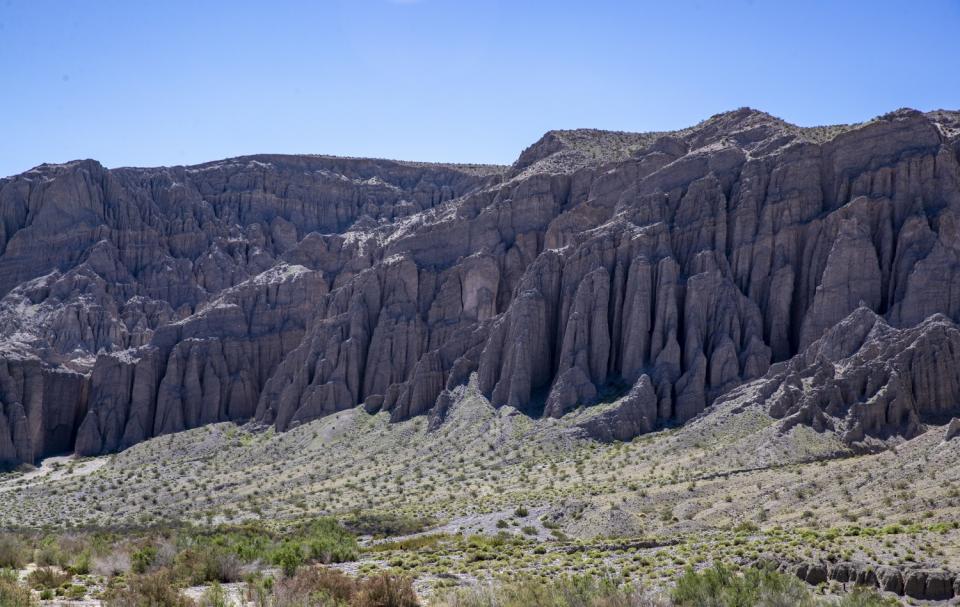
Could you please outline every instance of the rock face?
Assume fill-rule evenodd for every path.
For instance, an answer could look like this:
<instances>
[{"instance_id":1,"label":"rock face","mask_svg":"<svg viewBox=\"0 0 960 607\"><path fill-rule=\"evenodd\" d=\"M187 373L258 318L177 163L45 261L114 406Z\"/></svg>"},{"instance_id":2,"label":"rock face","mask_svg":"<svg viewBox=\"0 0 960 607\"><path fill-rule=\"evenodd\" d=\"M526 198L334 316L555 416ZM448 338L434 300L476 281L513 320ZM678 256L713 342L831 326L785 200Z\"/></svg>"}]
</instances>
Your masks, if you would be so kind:
<instances>
[{"instance_id":1,"label":"rock face","mask_svg":"<svg viewBox=\"0 0 960 607\"><path fill-rule=\"evenodd\" d=\"M740 383L764 377L778 393L776 411L787 418L818 424L817 407L833 418L848 420L850 436L918 432L924 423L959 414L952 361L954 321L960 318L960 128L957 113L901 110L860 125L805 129L744 108L672 134L632 134L585 130L552 132L526 150L512 167L436 165L312 156L254 156L190 167L107 170L92 160L44 166L0 181L0 457L5 466L72 449L85 455L118 450L150 437L216 421L256 418L281 430L359 404L399 420L430 412L437 421L473 372L492 404L557 418L597 401L614 386L628 386L626 399L595 419L588 432L612 440L688 420ZM813 351L869 366L870 372L835 371L831 396L783 396L806 371L789 360L799 353L814 366ZM886 356L887 373L856 350L876 337L934 349L932 355ZM824 336L849 325L862 307L875 315L873 338Z\"/></svg>"},{"instance_id":2,"label":"rock face","mask_svg":"<svg viewBox=\"0 0 960 607\"><path fill-rule=\"evenodd\" d=\"M944 437L944 441L949 441L954 439L960 436L960 417L952 419L945 432Z\"/></svg>"},{"instance_id":3,"label":"rock face","mask_svg":"<svg viewBox=\"0 0 960 607\"><path fill-rule=\"evenodd\" d=\"M895 329L866 307L858 309L826 332L823 336L787 362L775 365L764 379L763 393L769 394L770 412L774 417L783 418L782 427L786 430L798 423L839 431L849 443L861 442L868 436L883 438L895 434L910 438L923 431L925 423L945 424L955 414L960 397L960 327L943 315L935 314L913 327Z\"/></svg>"},{"instance_id":4,"label":"rock face","mask_svg":"<svg viewBox=\"0 0 960 607\"><path fill-rule=\"evenodd\" d=\"M890 566L875 566L860 562L840 562L836 563L814 562L793 563L780 560L772 556L764 556L751 563L755 568L772 569L791 573L809 584L816 585L832 580L845 584L878 588L883 591L926 601L941 601L950 599L957 595L956 588L960 578L950 571L918 568L901 570Z\"/></svg>"}]
</instances>

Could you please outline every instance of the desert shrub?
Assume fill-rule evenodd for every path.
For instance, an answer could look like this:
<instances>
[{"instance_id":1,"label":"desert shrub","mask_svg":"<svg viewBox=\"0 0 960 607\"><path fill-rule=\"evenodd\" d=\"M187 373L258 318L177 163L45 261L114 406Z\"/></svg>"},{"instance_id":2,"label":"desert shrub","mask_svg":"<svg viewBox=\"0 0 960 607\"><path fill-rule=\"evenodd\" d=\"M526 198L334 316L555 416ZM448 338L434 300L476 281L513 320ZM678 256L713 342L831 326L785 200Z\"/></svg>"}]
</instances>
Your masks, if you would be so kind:
<instances>
[{"instance_id":1,"label":"desert shrub","mask_svg":"<svg viewBox=\"0 0 960 607\"><path fill-rule=\"evenodd\" d=\"M455 591L441 598L439 603L440 607L489 607L493 605L500 607L526 607L532 605L555 607L638 607L649 604L635 588L616 579L600 576L565 576L549 581L544 581L538 578L528 578L505 584L482 586Z\"/></svg>"},{"instance_id":2,"label":"desert shrub","mask_svg":"<svg viewBox=\"0 0 960 607\"><path fill-rule=\"evenodd\" d=\"M760 605L767 607L809 606L814 604L810 591L804 583L795 577L770 570L749 568L741 576L718 561L715 565L698 573L689 567L679 579L670 597L679 607L754 607Z\"/></svg>"},{"instance_id":3,"label":"desert shrub","mask_svg":"<svg viewBox=\"0 0 960 607\"><path fill-rule=\"evenodd\" d=\"M857 587L850 593L845 595L836 603L836 607L895 607L901 603L892 597L885 597L875 590L862 587Z\"/></svg>"},{"instance_id":4,"label":"desert shrub","mask_svg":"<svg viewBox=\"0 0 960 607\"><path fill-rule=\"evenodd\" d=\"M273 556L273 563L280 567L286 577L294 576L300 566L306 561L301 547L299 543L291 542L283 543L280 548L276 550Z\"/></svg>"},{"instance_id":5,"label":"desert shrub","mask_svg":"<svg viewBox=\"0 0 960 607\"><path fill-rule=\"evenodd\" d=\"M275 607L274 603L271 599L274 587L274 579L271 577L252 576L247 582L245 593L247 601L253 604L254 607Z\"/></svg>"},{"instance_id":6,"label":"desert shrub","mask_svg":"<svg viewBox=\"0 0 960 607\"><path fill-rule=\"evenodd\" d=\"M365 579L360 582L357 592L350 603L351 607L415 607L419 605L410 578L403 576L398 576L382 573Z\"/></svg>"},{"instance_id":7,"label":"desert shrub","mask_svg":"<svg viewBox=\"0 0 960 607\"><path fill-rule=\"evenodd\" d=\"M135 573L141 574L146 573L155 560L157 555L157 548L151 545L147 545L133 552L130 557L130 569Z\"/></svg>"},{"instance_id":8,"label":"desert shrub","mask_svg":"<svg viewBox=\"0 0 960 607\"><path fill-rule=\"evenodd\" d=\"M194 538L200 544L218 546L236 554L242 561L247 563L262 560L269 560L270 552L278 543L275 534L258 524L253 523L244 525L228 527Z\"/></svg>"},{"instance_id":9,"label":"desert shrub","mask_svg":"<svg viewBox=\"0 0 960 607\"><path fill-rule=\"evenodd\" d=\"M82 575L90 572L91 566L91 548L88 536L77 534L67 534L44 540L52 546L51 554L54 558L48 564L54 564L73 573Z\"/></svg>"},{"instance_id":10,"label":"desert shrub","mask_svg":"<svg viewBox=\"0 0 960 607\"><path fill-rule=\"evenodd\" d=\"M305 536L304 543L308 551L309 558L318 560L324 563L334 563L355 560L359 552L359 548L355 537L333 519L325 518L310 522L302 531Z\"/></svg>"},{"instance_id":11,"label":"desert shrub","mask_svg":"<svg viewBox=\"0 0 960 607\"><path fill-rule=\"evenodd\" d=\"M236 555L222 548L214 546L200 546L187 549L178 554L173 566L175 578L191 585L199 585L210 582L235 582L241 580L241 563Z\"/></svg>"},{"instance_id":12,"label":"desert shrub","mask_svg":"<svg viewBox=\"0 0 960 607\"><path fill-rule=\"evenodd\" d=\"M164 570L155 574L134 576L130 581L128 588L110 591L103 602L103 607L195 607L195 602L180 593L169 573Z\"/></svg>"},{"instance_id":13,"label":"desert shrub","mask_svg":"<svg viewBox=\"0 0 960 607\"><path fill-rule=\"evenodd\" d=\"M18 583L16 573L12 571L6 572L0 570L0 604L4 607L35 607L36 603L29 589L22 586Z\"/></svg>"},{"instance_id":14,"label":"desert shrub","mask_svg":"<svg viewBox=\"0 0 960 607\"><path fill-rule=\"evenodd\" d=\"M353 533L360 535L367 535L383 537L398 535L407 535L422 532L437 523L433 519L417 517L394 513L355 513L344 520L344 526Z\"/></svg>"},{"instance_id":15,"label":"desert shrub","mask_svg":"<svg viewBox=\"0 0 960 607\"><path fill-rule=\"evenodd\" d=\"M25 548L22 542L18 538L11 534L0 534L0 568L7 568L18 569L22 567L27 560L25 553Z\"/></svg>"},{"instance_id":16,"label":"desert shrub","mask_svg":"<svg viewBox=\"0 0 960 607\"><path fill-rule=\"evenodd\" d=\"M348 605L357 592L357 584L353 579L339 571L320 567L301 568L294 576L278 581L273 587L273 607L325 607L339 605Z\"/></svg>"},{"instance_id":17,"label":"desert shrub","mask_svg":"<svg viewBox=\"0 0 960 607\"><path fill-rule=\"evenodd\" d=\"M92 566L92 560L90 551L86 549L75 554L72 558L68 559L67 566L67 570L72 573L78 575L85 575L90 573Z\"/></svg>"},{"instance_id":18,"label":"desert shrub","mask_svg":"<svg viewBox=\"0 0 960 607\"><path fill-rule=\"evenodd\" d=\"M754 533L759 531L759 526L755 523L751 521L744 521L741 522L733 528L734 531L740 533Z\"/></svg>"},{"instance_id":19,"label":"desert shrub","mask_svg":"<svg viewBox=\"0 0 960 607\"><path fill-rule=\"evenodd\" d=\"M325 563L334 563L355 560L359 553L359 546L354 536L333 519L322 518L301 526L293 533L291 538L273 550L270 561L281 567L287 576L293 575L301 564L309 560Z\"/></svg>"},{"instance_id":20,"label":"desert shrub","mask_svg":"<svg viewBox=\"0 0 960 607\"><path fill-rule=\"evenodd\" d=\"M203 594L200 598L198 604L199 607L229 607L233 604L229 602L227 596L222 587L219 583L214 582Z\"/></svg>"},{"instance_id":21,"label":"desert shrub","mask_svg":"<svg viewBox=\"0 0 960 607\"><path fill-rule=\"evenodd\" d=\"M419 606L410 578L383 573L359 580L353 578L337 570L320 567L300 568L295 575L276 582L273 589L272 600L268 603L273 607L415 607Z\"/></svg>"},{"instance_id":22,"label":"desert shrub","mask_svg":"<svg viewBox=\"0 0 960 607\"><path fill-rule=\"evenodd\" d=\"M42 539L34 551L33 560L38 566L60 566L63 562L63 557L58 543L55 537L50 536Z\"/></svg>"},{"instance_id":23,"label":"desert shrub","mask_svg":"<svg viewBox=\"0 0 960 607\"><path fill-rule=\"evenodd\" d=\"M41 567L33 571L28 575L26 580L29 586L35 590L52 589L56 589L73 578L70 574L51 567Z\"/></svg>"}]
</instances>

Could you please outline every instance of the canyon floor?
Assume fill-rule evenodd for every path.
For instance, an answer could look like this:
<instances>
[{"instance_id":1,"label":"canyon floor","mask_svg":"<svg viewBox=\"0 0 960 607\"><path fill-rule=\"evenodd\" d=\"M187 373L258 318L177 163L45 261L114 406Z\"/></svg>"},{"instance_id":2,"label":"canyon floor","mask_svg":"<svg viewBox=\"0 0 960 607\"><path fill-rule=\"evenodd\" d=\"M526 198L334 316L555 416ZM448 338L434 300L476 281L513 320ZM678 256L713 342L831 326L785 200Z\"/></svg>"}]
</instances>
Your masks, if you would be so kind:
<instances>
[{"instance_id":1,"label":"canyon floor","mask_svg":"<svg viewBox=\"0 0 960 607\"><path fill-rule=\"evenodd\" d=\"M277 434L270 428L222 423L149 440L118 454L94 458L59 457L0 477L0 527L76 533L86 530L260 525L275 530L322 516L332 516L363 531L363 521L399 521L388 538L361 536L358 560L337 565L353 575L388 570L412 576L423 600L449 588L526 575L549 576L563 572L622 576L653 592L665 590L688 565L699 567L717 560L745 566L764 558L788 571L802 563L849 564L898 570L905 581L913 570L960 570L960 449L944 427L934 426L912 440L897 439L871 453L851 451L833 434L798 425L786 432L746 395L724 401L682 427L649 434L629 442L602 443L584 437L578 426L582 416L600 414L605 404L558 419L536 419L509 407L493 408L471 382L443 424L432 430L426 417L390 424L386 414L368 415L361 406ZM832 576L816 586L825 595L841 592L845 584ZM95 597L99 582L91 577L87 599Z\"/></svg>"}]
</instances>

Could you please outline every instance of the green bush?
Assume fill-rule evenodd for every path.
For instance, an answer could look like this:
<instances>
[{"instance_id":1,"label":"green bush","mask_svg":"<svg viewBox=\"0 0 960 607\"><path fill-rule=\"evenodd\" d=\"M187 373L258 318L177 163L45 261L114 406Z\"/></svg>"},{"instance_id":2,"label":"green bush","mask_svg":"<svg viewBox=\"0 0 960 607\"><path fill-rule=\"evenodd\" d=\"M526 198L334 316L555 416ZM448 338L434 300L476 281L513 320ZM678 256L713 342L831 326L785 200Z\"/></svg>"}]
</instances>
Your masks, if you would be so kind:
<instances>
[{"instance_id":1,"label":"green bush","mask_svg":"<svg viewBox=\"0 0 960 607\"><path fill-rule=\"evenodd\" d=\"M286 542L273 554L273 562L282 569L285 576L290 577L294 575L299 567L306 561L303 552L299 543L293 542Z\"/></svg>"},{"instance_id":2,"label":"green bush","mask_svg":"<svg viewBox=\"0 0 960 607\"><path fill-rule=\"evenodd\" d=\"M84 575L89 574L92 566L92 560L90 550L86 549L76 554L74 558L70 560L67 567L68 571L76 575Z\"/></svg>"},{"instance_id":3,"label":"green bush","mask_svg":"<svg viewBox=\"0 0 960 607\"><path fill-rule=\"evenodd\" d=\"M103 602L103 607L194 607L196 603L181 594L169 573L164 570L155 574L134 576L131 580L128 588L110 591Z\"/></svg>"},{"instance_id":4,"label":"green bush","mask_svg":"<svg viewBox=\"0 0 960 607\"><path fill-rule=\"evenodd\" d=\"M275 564L281 567L287 576L293 575L298 567L308 560L317 561L326 564L355 560L359 554L359 546L354 536L333 519L322 518L301 526L291 534L291 538L274 550L270 560Z\"/></svg>"},{"instance_id":5,"label":"green bush","mask_svg":"<svg viewBox=\"0 0 960 607\"><path fill-rule=\"evenodd\" d=\"M64 588L64 593L67 599L74 600L82 600L86 595L86 587L82 585L74 584L70 584Z\"/></svg>"},{"instance_id":6,"label":"green bush","mask_svg":"<svg viewBox=\"0 0 960 607\"><path fill-rule=\"evenodd\" d=\"M741 576L721 563L717 562L713 566L698 573L689 567L679 579L671 597L675 604L681 607L716 607L795 606L800 607L815 605L812 596L807 586L796 577L765 569L747 569Z\"/></svg>"},{"instance_id":7,"label":"green bush","mask_svg":"<svg viewBox=\"0 0 960 607\"><path fill-rule=\"evenodd\" d=\"M538 578L528 578L505 584L484 586L457 590L440 598L437 606L442 607L519 607L537 606L550 607L637 607L648 604L633 587L611 577L582 575L584 576L565 576L549 581L544 581Z\"/></svg>"},{"instance_id":8,"label":"green bush","mask_svg":"<svg viewBox=\"0 0 960 607\"><path fill-rule=\"evenodd\" d=\"M38 566L49 566L60 565L65 561L56 538L51 536L43 539L34 551L33 560Z\"/></svg>"},{"instance_id":9,"label":"green bush","mask_svg":"<svg viewBox=\"0 0 960 607\"><path fill-rule=\"evenodd\" d=\"M41 567L31 572L26 579L28 585L35 590L52 589L56 589L73 578L70 574L50 567Z\"/></svg>"},{"instance_id":10,"label":"green bush","mask_svg":"<svg viewBox=\"0 0 960 607\"><path fill-rule=\"evenodd\" d=\"M151 545L145 546L135 551L131 555L131 569L134 573L141 574L146 573L156 558L157 554L157 548Z\"/></svg>"},{"instance_id":11,"label":"green bush","mask_svg":"<svg viewBox=\"0 0 960 607\"><path fill-rule=\"evenodd\" d=\"M324 563L336 563L355 560L359 552L359 548L355 537L333 519L325 518L314 521L300 530L305 536L304 543L308 550L309 557Z\"/></svg>"},{"instance_id":12,"label":"green bush","mask_svg":"<svg viewBox=\"0 0 960 607\"><path fill-rule=\"evenodd\" d=\"M344 526L351 532L358 535L367 535L385 537L396 535L407 535L421 532L434 525L437 521L427 518L421 518L392 513L355 513L344 520Z\"/></svg>"},{"instance_id":13,"label":"green bush","mask_svg":"<svg viewBox=\"0 0 960 607\"><path fill-rule=\"evenodd\" d=\"M198 543L217 546L226 549L235 554L244 562L253 562L259 560L269 560L271 550L276 547L278 541L275 534L259 524L252 523L244 525L220 529L213 533L204 534L196 538Z\"/></svg>"},{"instance_id":14,"label":"green bush","mask_svg":"<svg viewBox=\"0 0 960 607\"><path fill-rule=\"evenodd\" d=\"M8 574L4 573L0 575L0 604L4 607L35 607L36 603L29 589L18 584L14 571Z\"/></svg>"}]
</instances>

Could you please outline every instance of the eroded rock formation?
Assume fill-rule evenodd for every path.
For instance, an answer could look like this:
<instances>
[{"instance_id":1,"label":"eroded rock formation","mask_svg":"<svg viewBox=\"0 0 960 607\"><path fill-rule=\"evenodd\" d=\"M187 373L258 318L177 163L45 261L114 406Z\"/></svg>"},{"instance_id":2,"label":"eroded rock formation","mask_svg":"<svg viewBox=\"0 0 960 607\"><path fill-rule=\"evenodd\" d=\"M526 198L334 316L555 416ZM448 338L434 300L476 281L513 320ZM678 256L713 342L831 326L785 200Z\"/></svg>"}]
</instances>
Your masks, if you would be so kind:
<instances>
[{"instance_id":1,"label":"eroded rock formation","mask_svg":"<svg viewBox=\"0 0 960 607\"><path fill-rule=\"evenodd\" d=\"M0 182L0 461L11 464L70 449L86 454L116 451L146 438L215 421L256 418L281 430L358 404L400 420L432 411L438 420L473 372L493 405L560 417L622 386L628 398L595 428L617 439L690 418L743 381L763 377L771 364L823 347L823 337L861 307L871 311L892 332L943 326L937 347L954 348L948 324L960 317L960 122L956 113L901 110L860 125L800 129L754 109L721 114L681 132L650 134L556 130L526 150L512 167L437 165L307 156L254 156L190 167L108 170L92 161L43 166ZM915 432L927 418L960 414L945 398L952 393L951 368L893 357L884 390L887 412L842 398L828 412L865 411L857 433ZM854 395L878 394L840 373L834 389ZM784 416L814 407L800 398L776 405ZM898 378L904 372L926 374L922 391Z\"/></svg>"},{"instance_id":2,"label":"eroded rock formation","mask_svg":"<svg viewBox=\"0 0 960 607\"><path fill-rule=\"evenodd\" d=\"M848 442L857 443L869 436L883 438L895 434L909 438L918 435L927 423L946 424L956 413L960 395L960 327L943 315L936 314L909 328L893 328L869 308L861 307L826 332L823 336L787 362L777 365L768 373L763 392L769 395L770 411L773 416L784 419L781 427L788 429L798 423L839 431Z\"/></svg>"}]
</instances>

